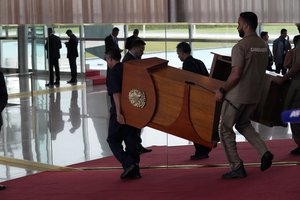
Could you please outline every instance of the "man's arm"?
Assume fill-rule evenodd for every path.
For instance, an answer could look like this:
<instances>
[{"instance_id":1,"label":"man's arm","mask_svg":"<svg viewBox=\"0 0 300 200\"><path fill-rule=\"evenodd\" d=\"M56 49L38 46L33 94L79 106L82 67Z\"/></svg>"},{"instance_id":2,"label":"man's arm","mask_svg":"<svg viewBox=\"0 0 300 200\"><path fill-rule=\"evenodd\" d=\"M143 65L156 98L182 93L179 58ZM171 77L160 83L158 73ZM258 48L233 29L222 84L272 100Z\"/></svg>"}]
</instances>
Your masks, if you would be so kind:
<instances>
[{"instance_id":1,"label":"man's arm","mask_svg":"<svg viewBox=\"0 0 300 200\"><path fill-rule=\"evenodd\" d=\"M300 72L300 60L294 64L288 72L289 73L286 73L283 77L277 76L273 78L273 81L278 84L282 84L283 83L291 78L293 78L296 74Z\"/></svg>"},{"instance_id":2,"label":"man's arm","mask_svg":"<svg viewBox=\"0 0 300 200\"><path fill-rule=\"evenodd\" d=\"M237 67L233 66L230 74L228 78L223 87L216 91L216 97L218 101L220 101L224 98L226 93L231 90L234 86L236 86L240 79L242 74L242 69L241 67Z\"/></svg>"},{"instance_id":3,"label":"man's arm","mask_svg":"<svg viewBox=\"0 0 300 200\"><path fill-rule=\"evenodd\" d=\"M123 124L125 124L125 120L123 114L122 116L121 107L121 94L119 93L113 93L113 97L115 104L116 111L117 117L117 119L118 123Z\"/></svg>"}]
</instances>

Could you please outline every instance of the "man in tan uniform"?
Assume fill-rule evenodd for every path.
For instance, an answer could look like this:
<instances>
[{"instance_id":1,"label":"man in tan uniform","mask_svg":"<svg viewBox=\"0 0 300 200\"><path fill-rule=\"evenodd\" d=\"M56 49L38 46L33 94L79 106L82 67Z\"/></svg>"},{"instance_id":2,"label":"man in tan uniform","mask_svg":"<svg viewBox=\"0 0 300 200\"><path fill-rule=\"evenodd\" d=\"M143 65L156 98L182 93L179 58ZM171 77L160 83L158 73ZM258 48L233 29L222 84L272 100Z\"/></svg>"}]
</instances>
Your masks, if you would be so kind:
<instances>
[{"instance_id":1,"label":"man in tan uniform","mask_svg":"<svg viewBox=\"0 0 300 200\"><path fill-rule=\"evenodd\" d=\"M222 179L243 178L247 176L242 159L238 155L235 138L235 134L233 130L233 126L251 143L262 157L260 169L263 171L269 168L272 164L273 154L269 152L264 142L259 136L251 124L250 118L254 111L259 100L259 96L261 93L265 72L268 60L268 54L266 46L263 40L255 32L258 22L256 14L249 12L244 12L240 14L237 28L240 36L242 39L232 48L232 68L231 73L228 78L223 87L216 91L216 99L220 101L224 100L222 107L219 129L220 138L230 165L231 171L222 175Z\"/></svg>"}]
</instances>

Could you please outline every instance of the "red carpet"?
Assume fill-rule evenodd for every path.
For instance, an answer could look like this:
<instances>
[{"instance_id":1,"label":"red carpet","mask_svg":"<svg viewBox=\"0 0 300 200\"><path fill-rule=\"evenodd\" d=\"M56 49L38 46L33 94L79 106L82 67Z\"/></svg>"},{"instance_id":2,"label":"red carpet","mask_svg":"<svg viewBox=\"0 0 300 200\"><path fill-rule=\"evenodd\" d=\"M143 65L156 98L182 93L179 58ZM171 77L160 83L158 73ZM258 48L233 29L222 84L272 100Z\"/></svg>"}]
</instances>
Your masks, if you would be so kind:
<instances>
[{"instance_id":1,"label":"red carpet","mask_svg":"<svg viewBox=\"0 0 300 200\"><path fill-rule=\"evenodd\" d=\"M170 147L162 146L150 147L153 151L150 153L142 154L141 159L141 167L149 166L172 165L184 165L207 164L228 164L221 144L218 144L218 147L212 150L209 157L211 158L197 161L191 161L190 157L194 152L194 148L192 145L184 146L178 146ZM296 147L296 146L293 140L271 140L266 142L267 146L274 155L274 162L289 161L300 161L300 157L291 155L290 156L289 152ZM242 160L246 163L256 163L260 162L260 157L257 152L249 143L245 142L238 142L238 151ZM119 167L120 165L117 160L113 157L104 158L75 165L72 166L77 167L113 167L111 166Z\"/></svg>"},{"instance_id":2,"label":"red carpet","mask_svg":"<svg viewBox=\"0 0 300 200\"><path fill-rule=\"evenodd\" d=\"M188 169L143 169L141 172L143 177L138 180L123 181L118 178L122 170L92 170L76 172L45 172L5 182L8 187L6 191L0 191L0 200L80 200L111 199L116 200L127 199L138 200L151 199L161 200L170 199L203 199L207 200L226 199L238 200L243 199L249 200L258 199L268 200L299 199L300 193L300 166L274 166L265 172L261 172L258 167L252 167L246 166L248 177L244 179L234 180L223 180L219 177L229 168L213 168L209 167ZM189 161L189 157L193 150L192 146L183 146L181 147L153 147L153 152L143 155L141 166L156 165L161 165L166 164L166 150L168 154L169 164L212 164L225 163L224 154L220 146L213 151L210 158L200 162L196 161ZM268 145L275 156L275 162L280 161L300 161L300 157L289 155L289 151L295 146L292 140L279 140L277 141L269 141ZM245 163L254 162L259 162L260 158L248 143L239 143L239 152ZM104 166L120 166L113 158L106 158L76 165L81 167Z\"/></svg>"}]
</instances>

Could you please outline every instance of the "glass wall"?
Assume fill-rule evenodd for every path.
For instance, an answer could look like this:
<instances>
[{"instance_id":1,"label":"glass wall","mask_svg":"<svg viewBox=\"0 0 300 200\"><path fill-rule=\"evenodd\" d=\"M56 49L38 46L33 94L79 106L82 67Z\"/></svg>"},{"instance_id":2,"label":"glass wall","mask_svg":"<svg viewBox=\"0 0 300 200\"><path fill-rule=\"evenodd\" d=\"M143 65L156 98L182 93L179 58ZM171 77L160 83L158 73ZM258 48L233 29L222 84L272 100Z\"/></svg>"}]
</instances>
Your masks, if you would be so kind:
<instances>
[{"instance_id":1,"label":"glass wall","mask_svg":"<svg viewBox=\"0 0 300 200\"><path fill-rule=\"evenodd\" d=\"M88 69L106 70L106 63L104 59L105 46L104 41L105 37L111 34L112 27L118 27L120 31L118 36L120 49L125 49L125 38L131 36L135 28L140 30L139 37L146 41L146 46L143 58L156 57L169 60L169 65L180 68L183 63L177 58L176 49L176 45L182 41L186 41L190 43L192 48L192 54L197 58L202 60L205 64L207 68L210 68L213 56L211 52L217 53L225 55L230 55L232 46L240 39L237 30L237 24L197 24L175 23L170 23L166 24L127 24L71 25L28 25L28 37L27 41L28 61L28 70L32 70L36 73L42 72L48 73L48 65L44 46L47 35L47 28L51 27L55 29L55 34L61 37L62 43L60 67L62 73L70 73L69 63L67 57L67 50L64 44L69 39L65 32L70 28L78 38L80 43L78 49L80 55L77 60L78 72L83 73ZM2 69L9 69L18 70L19 65L18 56L20 46L18 43L18 26L0 26L0 61ZM295 24L261 24L258 29L258 32L263 30L269 32L270 39L269 41L271 49L273 40L277 38L282 28L286 28L291 42L294 36L299 33ZM126 51L122 52L123 57ZM23 66L21 62L20 66Z\"/></svg>"}]
</instances>

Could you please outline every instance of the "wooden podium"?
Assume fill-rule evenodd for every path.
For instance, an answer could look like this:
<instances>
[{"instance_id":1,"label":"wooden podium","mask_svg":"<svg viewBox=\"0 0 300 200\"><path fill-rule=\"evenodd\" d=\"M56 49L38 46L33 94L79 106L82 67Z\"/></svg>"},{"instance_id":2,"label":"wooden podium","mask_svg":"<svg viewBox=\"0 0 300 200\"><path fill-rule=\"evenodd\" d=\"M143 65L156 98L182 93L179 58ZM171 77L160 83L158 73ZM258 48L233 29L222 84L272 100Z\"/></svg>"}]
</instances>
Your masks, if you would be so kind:
<instances>
[{"instance_id":1,"label":"wooden podium","mask_svg":"<svg viewBox=\"0 0 300 200\"><path fill-rule=\"evenodd\" d=\"M266 74L265 78L265 82L263 86L263 93L261 97L260 103L259 103L252 119L252 120L265 125L270 126L286 126L286 124L282 122L281 117L281 113L283 110L284 101L289 87L289 82L282 85L279 85L272 81L272 78L277 74ZM214 57L212 64L210 73L210 77L220 80L226 81L231 71L231 57L213 53ZM252 97L255 98L257 97Z\"/></svg>"},{"instance_id":2,"label":"wooden podium","mask_svg":"<svg viewBox=\"0 0 300 200\"><path fill-rule=\"evenodd\" d=\"M202 144L211 147L213 141L218 140L218 125L221 105L215 101L215 90L222 86L222 81L216 80L211 78L175 68L168 65L168 61L158 58L148 58L150 59L134 60L124 63L121 104L123 113L127 124L140 128L147 126L172 134L176 136Z\"/></svg>"}]
</instances>

